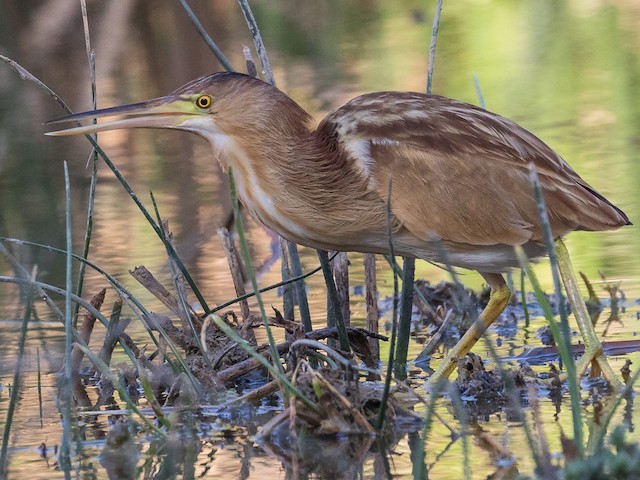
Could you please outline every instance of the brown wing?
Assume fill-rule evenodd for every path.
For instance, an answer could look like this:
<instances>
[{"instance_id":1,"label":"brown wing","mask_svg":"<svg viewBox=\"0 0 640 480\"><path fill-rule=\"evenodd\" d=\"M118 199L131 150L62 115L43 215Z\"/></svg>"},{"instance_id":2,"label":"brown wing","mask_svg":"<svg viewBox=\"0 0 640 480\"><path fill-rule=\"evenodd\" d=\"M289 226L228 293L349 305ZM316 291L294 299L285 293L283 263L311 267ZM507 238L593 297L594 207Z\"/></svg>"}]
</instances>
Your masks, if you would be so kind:
<instances>
[{"instance_id":1,"label":"brown wing","mask_svg":"<svg viewBox=\"0 0 640 480\"><path fill-rule=\"evenodd\" d=\"M382 92L358 97L329 115L323 122L325 128L331 127L373 189L386 201L390 184L393 215L415 235L427 240L433 233L445 240L475 245L522 244L530 240L538 241L542 238L529 175L529 164L533 163L537 169L555 237L560 236L574 230L608 230L630 223L625 214L599 194L577 175L565 161L534 135L510 120L472 105L438 96L404 92Z\"/></svg>"}]
</instances>

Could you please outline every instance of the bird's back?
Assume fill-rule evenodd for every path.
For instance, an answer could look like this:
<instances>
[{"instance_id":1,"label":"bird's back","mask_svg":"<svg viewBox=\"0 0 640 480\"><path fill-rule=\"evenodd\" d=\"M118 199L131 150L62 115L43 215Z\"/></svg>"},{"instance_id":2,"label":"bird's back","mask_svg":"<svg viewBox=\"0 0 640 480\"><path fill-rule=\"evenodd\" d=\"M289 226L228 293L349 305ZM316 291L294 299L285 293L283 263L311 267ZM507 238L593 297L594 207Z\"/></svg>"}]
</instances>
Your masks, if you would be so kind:
<instances>
[{"instance_id":1,"label":"bird's back","mask_svg":"<svg viewBox=\"0 0 640 480\"><path fill-rule=\"evenodd\" d=\"M353 170L364 178L369 188L376 191L381 200L386 201L391 187L391 210L396 222L419 242L439 238L454 251L500 250L501 257L514 245L523 245L536 253L543 238L529 174L529 166L533 163L538 173L554 236L562 236L574 230L611 230L630 223L626 215L592 188L554 151L526 129L503 117L472 105L438 96L407 92L380 92L357 97L328 115L317 129L323 135L335 139L349 159ZM511 252L508 263L516 263Z\"/></svg>"}]
</instances>

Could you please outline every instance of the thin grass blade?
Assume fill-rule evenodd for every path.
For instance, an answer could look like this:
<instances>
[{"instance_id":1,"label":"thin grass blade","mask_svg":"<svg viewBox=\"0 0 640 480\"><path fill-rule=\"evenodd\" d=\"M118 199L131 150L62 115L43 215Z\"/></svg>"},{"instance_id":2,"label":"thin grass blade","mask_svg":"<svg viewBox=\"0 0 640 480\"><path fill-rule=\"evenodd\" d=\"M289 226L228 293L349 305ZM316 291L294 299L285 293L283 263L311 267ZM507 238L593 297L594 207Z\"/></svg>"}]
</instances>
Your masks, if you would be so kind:
<instances>
[{"instance_id":1,"label":"thin grass blade","mask_svg":"<svg viewBox=\"0 0 640 480\"><path fill-rule=\"evenodd\" d=\"M515 247L516 254L521 268L526 274L531 284L539 304L542 309L556 344L561 361L568 366L568 361L573 361L570 348L568 348L563 336L555 320L552 309L540 284L535 273L531 267L527 257L521 247ZM575 374L567 380L569 381L573 426L574 428L574 437L577 439L582 439L582 425L580 399L579 391ZM569 368L567 368L567 375L569 375Z\"/></svg>"},{"instance_id":2,"label":"thin grass blade","mask_svg":"<svg viewBox=\"0 0 640 480\"><path fill-rule=\"evenodd\" d=\"M571 351L571 336L565 302L563 294L558 266L558 260L554 245L554 240L549 219L535 165L531 164L529 169L530 179L538 209L538 213L544 235L545 245L550 262L556 300L560 317L562 336L554 337L557 344L563 343L566 352ZM573 356L568 354L563 359L567 372L571 402L574 433L574 438L580 455L584 455L584 446L581 413L581 400L575 364Z\"/></svg>"},{"instance_id":3,"label":"thin grass blade","mask_svg":"<svg viewBox=\"0 0 640 480\"><path fill-rule=\"evenodd\" d=\"M243 259L253 288L256 293L256 298L267 335L273 363L276 369L279 373L279 378L284 377L284 371L279 356L274 338L271 329L267 320L267 316L258 285L248 248L241 216L232 168L229 168L228 172L230 188L230 192L235 220L236 230L238 234L240 247L243 255Z\"/></svg>"},{"instance_id":4,"label":"thin grass blade","mask_svg":"<svg viewBox=\"0 0 640 480\"><path fill-rule=\"evenodd\" d=\"M393 269L393 301L392 324L392 330L389 348L389 354L386 374L376 429L381 432L384 427L390 390L392 373L394 368L398 321L398 274ZM393 239L392 230L391 189L392 185L390 179L388 188L387 205L387 231L389 246L389 255L393 262L395 262L395 249Z\"/></svg>"},{"instance_id":5,"label":"thin grass blade","mask_svg":"<svg viewBox=\"0 0 640 480\"><path fill-rule=\"evenodd\" d=\"M34 295L34 289L28 286L25 304L25 308L18 341L17 358L16 370L15 370L3 433L2 442L0 449L0 478L7 478L8 468L8 453L10 442L10 436L14 413L17 407L20 389L22 373L22 367L24 356L24 352L29 320L31 317ZM40 406L40 417L42 423L42 409ZM40 405L42 404L40 398Z\"/></svg>"},{"instance_id":6,"label":"thin grass blade","mask_svg":"<svg viewBox=\"0 0 640 480\"><path fill-rule=\"evenodd\" d=\"M72 364L71 360L72 344L74 333L73 324L72 295L72 236L71 213L70 185L68 167L66 160L64 164L65 198L66 248L67 252L66 261L65 311L65 337L64 374L60 380L59 394L61 401L63 432L59 462L66 477L70 478L72 447Z\"/></svg>"}]
</instances>

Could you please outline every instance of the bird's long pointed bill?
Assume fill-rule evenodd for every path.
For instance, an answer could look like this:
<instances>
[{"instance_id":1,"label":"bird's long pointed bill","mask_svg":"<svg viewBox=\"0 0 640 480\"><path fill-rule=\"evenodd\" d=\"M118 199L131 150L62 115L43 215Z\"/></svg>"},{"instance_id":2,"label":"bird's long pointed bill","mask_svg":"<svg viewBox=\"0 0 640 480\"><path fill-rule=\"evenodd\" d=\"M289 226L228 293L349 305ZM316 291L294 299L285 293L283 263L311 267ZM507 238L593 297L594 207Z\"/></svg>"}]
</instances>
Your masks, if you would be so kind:
<instances>
[{"instance_id":1,"label":"bird's long pointed bill","mask_svg":"<svg viewBox=\"0 0 640 480\"><path fill-rule=\"evenodd\" d=\"M64 122L80 121L86 119L94 119L115 116L125 116L125 118L100 123L74 127L45 133L49 136L63 136L95 133L110 130L137 128L174 128L184 121L186 115L194 112L188 112L180 108L180 103L176 97L162 97L146 101L97 110L78 113L61 117L48 121L45 125Z\"/></svg>"}]
</instances>

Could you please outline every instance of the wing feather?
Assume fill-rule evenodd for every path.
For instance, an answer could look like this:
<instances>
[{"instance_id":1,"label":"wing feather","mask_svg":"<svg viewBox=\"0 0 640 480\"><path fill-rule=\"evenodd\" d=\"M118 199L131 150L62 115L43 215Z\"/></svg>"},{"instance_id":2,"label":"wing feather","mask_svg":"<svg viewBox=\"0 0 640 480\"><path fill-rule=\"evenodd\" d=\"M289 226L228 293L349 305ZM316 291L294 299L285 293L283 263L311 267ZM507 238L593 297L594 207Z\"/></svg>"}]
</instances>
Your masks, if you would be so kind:
<instances>
[{"instance_id":1,"label":"wing feather","mask_svg":"<svg viewBox=\"0 0 640 480\"><path fill-rule=\"evenodd\" d=\"M427 240L434 235L446 241L475 245L524 244L530 241L541 241L542 235L529 177L529 166L532 162L537 169L555 236L561 236L573 230L607 230L630 223L624 213L595 191L557 154L533 134L508 119L469 104L434 95L405 92L381 92L357 97L329 115L318 128L332 129L350 156L356 170L366 178L368 186L386 201L390 184L392 211L402 225L420 238Z\"/></svg>"}]
</instances>

